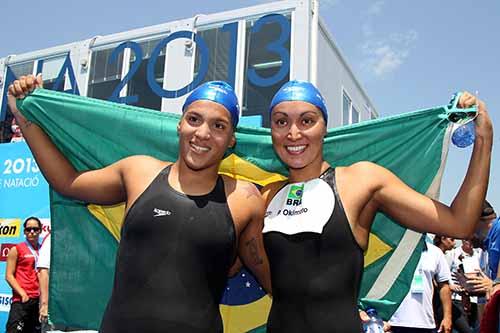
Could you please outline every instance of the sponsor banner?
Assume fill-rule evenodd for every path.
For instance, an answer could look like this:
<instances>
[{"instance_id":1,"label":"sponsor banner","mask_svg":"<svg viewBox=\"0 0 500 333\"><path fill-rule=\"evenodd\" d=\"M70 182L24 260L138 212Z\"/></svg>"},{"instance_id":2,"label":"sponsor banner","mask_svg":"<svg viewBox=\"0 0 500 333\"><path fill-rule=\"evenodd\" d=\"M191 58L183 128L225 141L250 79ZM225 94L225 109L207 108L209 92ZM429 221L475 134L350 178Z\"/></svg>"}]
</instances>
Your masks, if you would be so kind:
<instances>
[{"instance_id":1,"label":"sponsor banner","mask_svg":"<svg viewBox=\"0 0 500 333\"><path fill-rule=\"evenodd\" d=\"M11 243L2 243L0 246L0 261L6 261L11 248L17 244Z\"/></svg>"},{"instance_id":2,"label":"sponsor banner","mask_svg":"<svg viewBox=\"0 0 500 333\"><path fill-rule=\"evenodd\" d=\"M30 151L25 142L0 144L0 262L0 327L5 327L11 302L12 292L10 287L5 280L6 261L10 250L13 246L25 240L23 230L23 223L26 218L32 216L39 218L42 223L42 232L40 236L40 242L50 231L50 219L48 185L41 173Z\"/></svg>"},{"instance_id":3,"label":"sponsor banner","mask_svg":"<svg viewBox=\"0 0 500 333\"><path fill-rule=\"evenodd\" d=\"M12 293L0 293L0 312L9 312L11 303L12 301Z\"/></svg>"},{"instance_id":4,"label":"sponsor banner","mask_svg":"<svg viewBox=\"0 0 500 333\"><path fill-rule=\"evenodd\" d=\"M20 232L21 224L20 219L16 218L12 219L8 219L0 218L0 237L17 238L20 236Z\"/></svg>"}]
</instances>

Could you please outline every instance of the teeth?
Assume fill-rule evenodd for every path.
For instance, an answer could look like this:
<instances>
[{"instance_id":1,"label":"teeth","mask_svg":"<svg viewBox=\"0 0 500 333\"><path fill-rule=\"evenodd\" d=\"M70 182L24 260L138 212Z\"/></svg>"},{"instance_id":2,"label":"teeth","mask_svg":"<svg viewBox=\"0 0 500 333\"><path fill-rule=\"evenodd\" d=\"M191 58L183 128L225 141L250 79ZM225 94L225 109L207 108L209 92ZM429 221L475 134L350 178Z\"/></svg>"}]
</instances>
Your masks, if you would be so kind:
<instances>
[{"instance_id":1,"label":"teeth","mask_svg":"<svg viewBox=\"0 0 500 333\"><path fill-rule=\"evenodd\" d=\"M193 143L191 143L191 146L197 150L201 152L207 152L211 149L207 147L202 147L197 145Z\"/></svg>"},{"instance_id":2,"label":"teeth","mask_svg":"<svg viewBox=\"0 0 500 333\"><path fill-rule=\"evenodd\" d=\"M304 150L306 147L306 145L301 145L299 146L288 146L285 148L289 151L294 152L298 152Z\"/></svg>"}]
</instances>

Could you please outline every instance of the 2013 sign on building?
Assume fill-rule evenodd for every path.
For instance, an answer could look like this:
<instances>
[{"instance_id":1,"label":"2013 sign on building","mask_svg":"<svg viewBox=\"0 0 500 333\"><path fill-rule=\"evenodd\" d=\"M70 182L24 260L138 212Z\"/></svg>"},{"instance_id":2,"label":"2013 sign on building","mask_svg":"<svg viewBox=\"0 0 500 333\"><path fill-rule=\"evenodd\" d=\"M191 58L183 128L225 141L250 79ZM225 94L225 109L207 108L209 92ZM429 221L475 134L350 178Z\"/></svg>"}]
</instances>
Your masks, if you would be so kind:
<instances>
[{"instance_id":1,"label":"2013 sign on building","mask_svg":"<svg viewBox=\"0 0 500 333\"><path fill-rule=\"evenodd\" d=\"M207 80L207 75L211 61L211 53L228 60L225 64L224 77L216 78L226 81L235 88L236 83L237 63L237 53L239 30L239 21L223 24L219 31L228 37L228 47L223 50L211 50L202 34L187 30L176 31L159 40L150 54L145 59L143 49L139 42L128 40L122 42L113 49L107 61L106 66L118 66L118 62L122 60L125 53L129 53L134 60L130 62L128 70L123 73L123 77L115 84L110 95L104 97L111 101L133 105L138 103L140 96L136 94L122 94L123 89L140 75L139 71L143 66L143 62L147 61L146 68L146 76L147 86L154 95L163 98L170 99L182 97ZM290 18L280 14L268 14L253 21L247 38L257 35L267 27L271 25L279 30L277 36L273 36L271 40L266 40L264 47L266 55L260 66L255 66L246 61L246 82L256 87L270 87L287 79L290 71L290 45L291 27ZM168 45L179 39L183 39L188 43L195 43L197 56L195 72L192 81L179 88L173 89L167 89L163 83L159 81L155 70ZM50 85L50 89L57 90L79 95L81 90L78 84L78 79L69 53L67 53L57 76ZM17 78L13 69L7 64L5 72L4 86L0 116L0 120L5 120L7 107L7 87ZM47 59L38 59L36 63L36 73L42 73ZM168 82L169 73L167 69L166 77ZM273 68L271 73L265 69ZM214 49L217 45L211 45ZM246 50L247 54L252 50ZM223 55L219 53L227 52Z\"/></svg>"}]
</instances>

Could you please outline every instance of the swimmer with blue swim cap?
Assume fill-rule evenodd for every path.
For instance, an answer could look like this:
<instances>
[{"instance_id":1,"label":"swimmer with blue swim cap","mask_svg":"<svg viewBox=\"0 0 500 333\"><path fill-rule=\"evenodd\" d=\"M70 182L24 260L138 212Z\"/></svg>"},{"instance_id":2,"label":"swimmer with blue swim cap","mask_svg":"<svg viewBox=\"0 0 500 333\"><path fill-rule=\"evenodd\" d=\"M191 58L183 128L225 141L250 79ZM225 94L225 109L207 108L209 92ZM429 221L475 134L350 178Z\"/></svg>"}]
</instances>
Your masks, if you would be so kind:
<instances>
[{"instance_id":1,"label":"swimmer with blue swim cap","mask_svg":"<svg viewBox=\"0 0 500 333\"><path fill-rule=\"evenodd\" d=\"M156 117L170 142L167 146L176 149L163 155L178 156L172 160L160 160L152 156L139 155L126 157L100 169L79 172L55 145L41 127L28 121L17 108L16 102L43 85L43 77L30 75L16 80L9 88L8 103L42 171L53 188L60 193L77 200L99 205L127 204L118 251L113 289L99 329L100 333L144 332L187 332L221 333L223 328L219 305L224 292L229 273L238 256L260 281L264 289L270 290L268 262L262 245L261 226L264 214L264 202L254 184L219 174L219 167L227 149L235 140L234 127L238 124L239 112L238 101L231 86L222 82L208 82L195 89L186 100L181 118L177 126L178 141L170 124L170 117ZM150 152L162 156L161 147L151 147ZM140 306L138 302L124 300L140 300Z\"/></svg>"},{"instance_id":2,"label":"swimmer with blue swim cap","mask_svg":"<svg viewBox=\"0 0 500 333\"><path fill-rule=\"evenodd\" d=\"M238 99L232 87L224 81L211 81L203 84L196 88L187 98L182 108L183 112L187 109L186 108L194 102L200 100L207 100L215 102L224 106L231 116L233 128L235 129L238 123L240 115L240 109Z\"/></svg>"},{"instance_id":3,"label":"swimmer with blue swim cap","mask_svg":"<svg viewBox=\"0 0 500 333\"><path fill-rule=\"evenodd\" d=\"M460 98L459 104L462 109L477 104L481 121L476 121L476 133L481 132L481 141L476 141L467 174L451 206L446 205L413 190L389 170L370 161L359 161L351 165L331 166L325 159L324 153L331 159L341 156L348 160L341 150L338 156L329 151L323 151L323 141L327 132L328 115L324 100L316 87L310 83L302 81L290 81L280 88L272 100L269 108L273 148L281 160L288 168L288 179L266 185L261 191L267 204L263 230L265 247L270 264L273 292L280 297L274 297L266 328L267 333L338 332L358 332L362 331L357 305L364 264L364 252L367 248L372 224L377 213L383 213L407 228L458 238L462 238L473 231L478 221L487 188L492 144L492 125L484 104L471 94L465 93Z\"/></svg>"}]
</instances>

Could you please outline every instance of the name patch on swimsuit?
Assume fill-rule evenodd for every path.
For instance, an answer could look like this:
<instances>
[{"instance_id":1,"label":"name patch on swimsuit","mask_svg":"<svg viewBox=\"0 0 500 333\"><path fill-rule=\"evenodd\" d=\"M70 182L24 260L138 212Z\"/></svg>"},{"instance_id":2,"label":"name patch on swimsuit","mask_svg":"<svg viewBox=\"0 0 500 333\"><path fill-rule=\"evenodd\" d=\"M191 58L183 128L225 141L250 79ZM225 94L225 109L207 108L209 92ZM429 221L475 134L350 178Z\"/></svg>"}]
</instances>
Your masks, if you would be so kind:
<instances>
[{"instance_id":1,"label":"name patch on swimsuit","mask_svg":"<svg viewBox=\"0 0 500 333\"><path fill-rule=\"evenodd\" d=\"M263 233L275 231L290 235L305 232L312 232L321 234L325 225L329 220L333 212L335 205L335 196L331 187L324 181L318 178L304 183L298 183L288 184L277 193L271 201L266 212Z\"/></svg>"}]
</instances>

